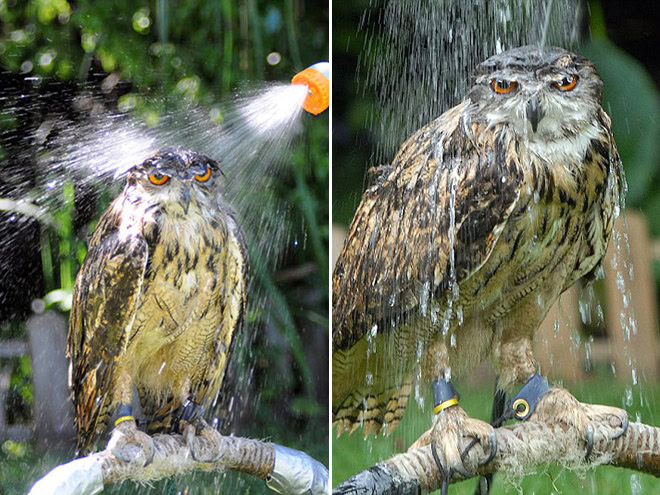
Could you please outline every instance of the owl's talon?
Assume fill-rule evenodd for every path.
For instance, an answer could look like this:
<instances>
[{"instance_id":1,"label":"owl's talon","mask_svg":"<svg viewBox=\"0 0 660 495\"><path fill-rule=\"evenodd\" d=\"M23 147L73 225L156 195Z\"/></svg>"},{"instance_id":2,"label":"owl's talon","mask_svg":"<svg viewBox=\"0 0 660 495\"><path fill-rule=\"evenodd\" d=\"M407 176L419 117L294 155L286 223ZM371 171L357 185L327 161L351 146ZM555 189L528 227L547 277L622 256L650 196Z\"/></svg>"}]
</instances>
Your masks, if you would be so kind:
<instances>
[{"instance_id":1,"label":"owl's talon","mask_svg":"<svg viewBox=\"0 0 660 495\"><path fill-rule=\"evenodd\" d=\"M488 442L489 445L488 456L484 461L479 462L479 466L483 466L489 464L495 457L497 453L498 445L497 441L497 437L494 430L489 433ZM472 448L478 443L480 443L480 439L475 437L472 440L463 451L461 454L461 460L464 461L467 456Z\"/></svg>"},{"instance_id":2,"label":"owl's talon","mask_svg":"<svg viewBox=\"0 0 660 495\"><path fill-rule=\"evenodd\" d=\"M135 419L121 421L113 431L107 445L107 449L116 457L126 463L132 462L139 458L142 453L145 459L144 468L153 462L155 451L155 445L152 438L147 434L137 429Z\"/></svg>"},{"instance_id":3,"label":"owl's talon","mask_svg":"<svg viewBox=\"0 0 660 495\"><path fill-rule=\"evenodd\" d=\"M594 430L592 425L588 423L586 430L586 437L585 439L587 446L586 448L585 461L588 462L593 451L594 441Z\"/></svg>"},{"instance_id":4,"label":"owl's talon","mask_svg":"<svg viewBox=\"0 0 660 495\"><path fill-rule=\"evenodd\" d=\"M192 457L196 462L211 463L219 461L224 455L222 450L223 436L216 430L210 426L201 418L193 424L186 421L183 430L183 435ZM198 450L197 436L205 438L211 443L212 449ZM200 435L196 435L196 425L201 427Z\"/></svg>"},{"instance_id":5,"label":"owl's talon","mask_svg":"<svg viewBox=\"0 0 660 495\"><path fill-rule=\"evenodd\" d=\"M471 473L467 472L463 467L459 466L449 467L445 467L442 460L441 460L436 447L436 440L431 440L431 449L432 455L441 478L441 495L448 495L448 486L454 472L458 473L466 479L472 477Z\"/></svg>"},{"instance_id":6,"label":"owl's talon","mask_svg":"<svg viewBox=\"0 0 660 495\"><path fill-rule=\"evenodd\" d=\"M498 448L497 437L495 431L491 431L489 435L489 454L485 461L481 462L480 466L488 465L495 457L497 453Z\"/></svg>"},{"instance_id":7,"label":"owl's talon","mask_svg":"<svg viewBox=\"0 0 660 495\"><path fill-rule=\"evenodd\" d=\"M626 411L619 408L609 406L584 403L580 402L567 391L561 388L553 387L550 392L546 394L537 409L534 420L552 424L563 423L575 429L586 445L585 462L591 462L593 457L602 453L596 451L596 446L606 442L613 442L627 432L629 421Z\"/></svg>"},{"instance_id":8,"label":"owl's talon","mask_svg":"<svg viewBox=\"0 0 660 495\"><path fill-rule=\"evenodd\" d=\"M627 431L629 427L629 420L627 416L627 414L623 419L621 428L622 428L621 432L618 433L614 436L610 438L610 442L616 440L626 434Z\"/></svg>"}]
</instances>

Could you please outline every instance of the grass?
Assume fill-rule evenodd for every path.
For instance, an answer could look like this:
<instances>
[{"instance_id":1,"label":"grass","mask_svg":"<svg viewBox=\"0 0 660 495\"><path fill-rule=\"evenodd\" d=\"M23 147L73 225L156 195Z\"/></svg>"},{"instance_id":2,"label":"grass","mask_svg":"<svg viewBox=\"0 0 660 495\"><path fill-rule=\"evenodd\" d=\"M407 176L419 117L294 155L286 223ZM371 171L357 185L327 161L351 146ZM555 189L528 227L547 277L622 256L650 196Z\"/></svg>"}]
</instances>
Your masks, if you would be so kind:
<instances>
[{"instance_id":1,"label":"grass","mask_svg":"<svg viewBox=\"0 0 660 495\"><path fill-rule=\"evenodd\" d=\"M508 480L502 475L496 476L491 495L522 493L526 495L568 494L585 493L604 495L634 495L650 493L660 493L660 480L652 476L621 468L602 466L584 473L572 472L555 465L538 467L537 472L520 480ZM424 397L425 410L412 398L402 422L389 438L381 436L364 441L358 431L350 437L344 435L337 439L333 438L332 457L332 486L335 486L352 475L374 464L406 449L430 424L430 397ZM660 420L660 384L647 384L631 387L606 376L605 372L578 385L566 387L582 402L605 404L624 408L628 411L631 421L639 421L649 424L658 424ZM461 404L471 416L485 420L489 420L492 397L492 385L471 386L459 384L456 388L462 393ZM449 492L453 495L473 495L478 480L473 479L452 485ZM628 400L632 390L632 402Z\"/></svg>"}]
</instances>

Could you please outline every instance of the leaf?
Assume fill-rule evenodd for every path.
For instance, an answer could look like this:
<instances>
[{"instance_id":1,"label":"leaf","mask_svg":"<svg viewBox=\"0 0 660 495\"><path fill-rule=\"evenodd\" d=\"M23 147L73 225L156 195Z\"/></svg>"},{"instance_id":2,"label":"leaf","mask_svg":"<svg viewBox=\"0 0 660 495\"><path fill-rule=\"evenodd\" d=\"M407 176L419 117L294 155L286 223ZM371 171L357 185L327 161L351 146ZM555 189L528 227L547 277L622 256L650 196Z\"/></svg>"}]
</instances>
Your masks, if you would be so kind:
<instances>
[{"instance_id":1,"label":"leaf","mask_svg":"<svg viewBox=\"0 0 660 495\"><path fill-rule=\"evenodd\" d=\"M603 107L611 117L613 130L618 149L622 159L628 183L627 205L641 207L651 191L653 179L658 177L657 157L660 153L660 122L657 117L660 113L660 97L651 77L640 63L608 40L600 39L591 42L582 47L581 52L595 64L604 82Z\"/></svg>"}]
</instances>

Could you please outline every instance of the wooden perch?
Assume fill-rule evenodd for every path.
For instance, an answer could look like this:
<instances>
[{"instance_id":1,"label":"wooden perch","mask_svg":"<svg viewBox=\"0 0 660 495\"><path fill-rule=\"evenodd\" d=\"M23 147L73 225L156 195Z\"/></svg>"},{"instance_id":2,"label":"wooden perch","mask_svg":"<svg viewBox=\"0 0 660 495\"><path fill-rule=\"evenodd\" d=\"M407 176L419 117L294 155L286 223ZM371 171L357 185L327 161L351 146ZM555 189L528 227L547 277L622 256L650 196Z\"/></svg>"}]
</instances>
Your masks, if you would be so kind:
<instances>
[{"instance_id":1,"label":"wooden perch","mask_svg":"<svg viewBox=\"0 0 660 495\"><path fill-rule=\"evenodd\" d=\"M190 449L181 435L155 435L153 439L154 445L154 456L152 462L145 466L144 452L140 446L135 445L135 449L127 453L134 459L126 463L107 450L56 467L34 484L28 495L90 495L100 492L104 486L126 480L146 482L183 474L196 470L213 471L236 470L264 479L270 488L281 493L292 494L326 494L328 490L328 470L305 453L270 443L238 437L221 437L220 443L198 436L194 439L198 456L205 458L218 458L213 462L200 462L193 459Z\"/></svg>"},{"instance_id":2,"label":"wooden perch","mask_svg":"<svg viewBox=\"0 0 660 495\"><path fill-rule=\"evenodd\" d=\"M466 455L465 464L475 476L503 472L515 477L520 477L534 470L539 465L555 462L569 469L584 469L604 464L632 469L660 477L660 428L632 422L624 435L610 442L603 437L595 441L590 460L585 459L585 443L577 430L561 423L551 424L529 421L495 429L498 445L498 453L488 465L478 466L479 459L486 459L486 454L479 443ZM441 479L429 445L393 457L355 475L338 486L333 491L333 495L381 494L396 495L426 493L440 488ZM451 483L462 481L466 478L454 473ZM462 450L470 443L466 440Z\"/></svg>"}]
</instances>

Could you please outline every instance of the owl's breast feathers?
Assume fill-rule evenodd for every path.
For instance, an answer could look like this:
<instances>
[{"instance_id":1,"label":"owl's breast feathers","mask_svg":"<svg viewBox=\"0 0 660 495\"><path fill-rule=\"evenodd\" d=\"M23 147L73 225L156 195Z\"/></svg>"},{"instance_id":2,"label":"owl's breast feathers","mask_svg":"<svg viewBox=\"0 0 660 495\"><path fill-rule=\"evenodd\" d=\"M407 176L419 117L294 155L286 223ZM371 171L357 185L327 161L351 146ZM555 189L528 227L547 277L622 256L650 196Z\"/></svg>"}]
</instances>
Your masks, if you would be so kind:
<instances>
[{"instance_id":1,"label":"owl's breast feathers","mask_svg":"<svg viewBox=\"0 0 660 495\"><path fill-rule=\"evenodd\" d=\"M157 206L129 200L121 194L101 219L90 243L88 254L76 282L70 325L68 353L71 358L71 382L77 412L80 446L89 446L106 422L113 409L127 392L117 385L120 376L128 375L140 394L140 402L146 418L166 414L179 407L186 393L200 400L211 400L220 388L237 330L242 323L246 303L247 251L243 232L228 209L208 212L191 211L185 223L171 218Z\"/></svg>"}]
</instances>

